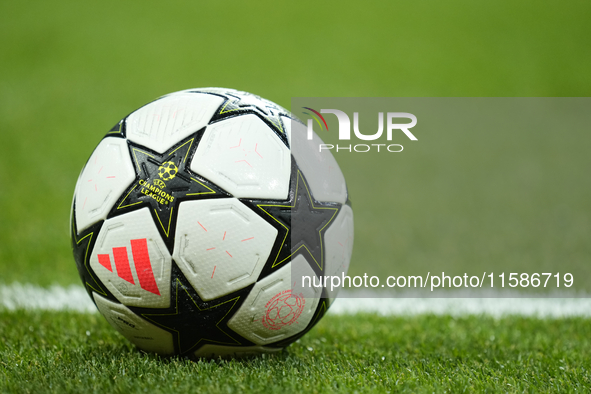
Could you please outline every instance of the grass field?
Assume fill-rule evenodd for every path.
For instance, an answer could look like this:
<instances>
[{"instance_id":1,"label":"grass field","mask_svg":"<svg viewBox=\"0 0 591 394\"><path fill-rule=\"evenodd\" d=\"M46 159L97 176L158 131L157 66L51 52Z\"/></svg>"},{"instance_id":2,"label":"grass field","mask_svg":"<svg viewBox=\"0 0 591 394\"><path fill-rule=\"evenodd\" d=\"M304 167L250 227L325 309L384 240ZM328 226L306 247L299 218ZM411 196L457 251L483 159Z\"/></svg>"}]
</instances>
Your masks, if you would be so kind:
<instances>
[{"instance_id":1,"label":"grass field","mask_svg":"<svg viewBox=\"0 0 591 394\"><path fill-rule=\"evenodd\" d=\"M338 96L585 96L591 95L590 5L584 1L514 2L478 3L462 0L449 3L384 2L372 1L345 5L311 2L286 5L266 1L253 3L117 2L111 0L90 4L67 0L60 2L0 2L0 256L0 284L27 283L43 286L80 284L69 246L69 208L77 175L99 138L119 119L146 102L168 92L199 86L223 86L251 91L289 108L291 97ZM309 334L277 356L241 361L192 362L180 359L164 360L137 352L97 314L64 312L0 310L0 392L190 392L199 389L221 392L265 391L308 392L341 391L352 392L590 391L589 369L591 320L587 318L542 319L516 316L491 317L328 315ZM476 261L499 266L556 267L565 261L585 267L591 254L591 187L588 133L571 134L559 128L556 134L490 135L429 136L420 140L420 149L382 165L390 175L375 185L365 169L345 156L337 156L354 199L357 233L351 272L360 273L369 260L380 275L389 274L394 260L399 270L422 268L435 261L461 270ZM385 205L396 222L383 220Z\"/></svg>"},{"instance_id":2,"label":"grass field","mask_svg":"<svg viewBox=\"0 0 591 394\"><path fill-rule=\"evenodd\" d=\"M119 337L100 315L82 315L62 313L21 313L0 313L0 327L3 338L20 338L1 345L0 354L6 380L0 384L0 389L13 392L111 392L118 393L141 392L212 392L217 393L253 391L323 392L330 391L359 392L465 392L484 391L529 392L554 391L561 392L588 391L591 375L587 362L591 354L591 327L586 319L541 320L517 317L498 319L475 317L458 318L426 316L406 317L378 317L370 315L342 316L327 316L321 325L281 354L244 360L194 362L181 359L168 360L140 353Z\"/></svg>"}]
</instances>

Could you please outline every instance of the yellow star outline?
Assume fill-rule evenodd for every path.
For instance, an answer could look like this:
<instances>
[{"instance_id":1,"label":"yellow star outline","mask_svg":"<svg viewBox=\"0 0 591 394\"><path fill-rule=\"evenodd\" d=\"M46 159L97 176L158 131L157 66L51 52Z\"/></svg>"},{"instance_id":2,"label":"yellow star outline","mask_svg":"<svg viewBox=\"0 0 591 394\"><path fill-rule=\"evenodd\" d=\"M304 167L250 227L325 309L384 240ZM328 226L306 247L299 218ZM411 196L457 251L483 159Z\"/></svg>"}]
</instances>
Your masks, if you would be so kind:
<instances>
[{"instance_id":1,"label":"yellow star outline","mask_svg":"<svg viewBox=\"0 0 591 394\"><path fill-rule=\"evenodd\" d=\"M169 235L170 227L173 215L173 213L174 207L171 207L170 211L168 224L167 228L165 228L156 209L154 209L154 211L162 228L168 238Z\"/></svg>"},{"instance_id":2,"label":"yellow star outline","mask_svg":"<svg viewBox=\"0 0 591 394\"><path fill-rule=\"evenodd\" d=\"M181 145L171 152L169 153L169 157L170 156L179 149L186 145L186 144L190 144L184 157L182 162L185 163L189 153L191 149L192 144L194 140L194 138L192 138Z\"/></svg>"},{"instance_id":3,"label":"yellow star outline","mask_svg":"<svg viewBox=\"0 0 591 394\"><path fill-rule=\"evenodd\" d=\"M266 118L274 125L276 126L281 133L285 134L285 131L283 130L283 126L280 120L277 124L277 122L273 121L273 118L269 116L263 115ZM276 118L279 119L279 117Z\"/></svg>"},{"instance_id":4,"label":"yellow star outline","mask_svg":"<svg viewBox=\"0 0 591 394\"><path fill-rule=\"evenodd\" d=\"M228 110L226 112L225 108L228 107L226 106L232 102L232 100L228 98L226 102L220 110L219 114L221 115L226 113L242 109L244 109L239 107L234 109Z\"/></svg>"},{"instance_id":5,"label":"yellow star outline","mask_svg":"<svg viewBox=\"0 0 591 394\"><path fill-rule=\"evenodd\" d=\"M128 193L125 197L121 202L117 208L118 209L126 208L127 207L142 203L142 201L139 201L135 203L129 204L122 206L121 204L126 201L129 195L132 191L136 189L138 185L135 185Z\"/></svg>"},{"instance_id":6,"label":"yellow star outline","mask_svg":"<svg viewBox=\"0 0 591 394\"><path fill-rule=\"evenodd\" d=\"M120 121L117 125L117 129L114 128L110 130L110 131L106 133L107 135L112 134L119 134L121 132L121 128L122 122Z\"/></svg>"},{"instance_id":7,"label":"yellow star outline","mask_svg":"<svg viewBox=\"0 0 591 394\"><path fill-rule=\"evenodd\" d=\"M220 110L219 115L222 115L230 112L247 109L249 107L240 107L226 110L226 108L230 103L234 102L238 102L241 100L234 101L230 99L229 98ZM285 134L281 121L277 122L273 121L274 116L268 116L263 113L262 115L278 129L281 133ZM279 116L276 118L279 119Z\"/></svg>"},{"instance_id":8,"label":"yellow star outline","mask_svg":"<svg viewBox=\"0 0 591 394\"><path fill-rule=\"evenodd\" d=\"M212 189L198 180L194 178L191 177L191 181L192 180L198 183L202 186L209 190L208 192L194 193L190 193L186 194L187 196L192 195L200 195L211 194L215 194L216 192Z\"/></svg>"},{"instance_id":9,"label":"yellow star outline","mask_svg":"<svg viewBox=\"0 0 591 394\"><path fill-rule=\"evenodd\" d=\"M306 245L302 245L281 261L277 261L281 250L279 250L271 269L281 264L292 257L297 252L301 249L304 248L320 269L323 270L323 261L324 257L322 232L333 220L339 209L330 207L319 207L315 206L307 184L299 170L297 172L296 189L293 205L256 204L259 208L286 229L286 233L282 242L283 245L289 234L289 228L282 223L276 218L264 209L263 207L273 207L294 208L297 203L297 195L300 178L304 185L308 194L310 203L314 209L326 209L335 211L330 219L319 231L319 235L321 251L321 263L318 262Z\"/></svg>"},{"instance_id":10,"label":"yellow star outline","mask_svg":"<svg viewBox=\"0 0 591 394\"><path fill-rule=\"evenodd\" d=\"M162 221L156 209L154 209L156 216L161 227L166 236L169 237L171 222L173 217L172 212L174 208L171 208L168 223L165 225ZM176 151L189 144L186 154L180 163L185 163L195 138L192 138L176 148L167 155L169 156L173 155ZM155 157L149 153L133 147L132 150L137 169L142 171L137 155L139 153L145 155L155 160ZM188 193L187 196L192 195L198 195L215 194L215 191L195 178L191 177L192 181L196 182L208 190L208 191L197 193ZM126 205L122 205L133 191L137 188L138 184L136 184L126 195L117 208L120 209L143 203L140 201Z\"/></svg>"},{"instance_id":11,"label":"yellow star outline","mask_svg":"<svg viewBox=\"0 0 591 394\"><path fill-rule=\"evenodd\" d=\"M142 201L139 201L131 204L123 205L122 204L126 201L127 201L128 196L136 189L138 185L136 184L127 194L123 200L121 202L117 208L118 209L120 209L128 207L142 203ZM137 158L137 152L144 154L152 158L154 158L155 157L141 150L137 149L134 147L132 149L137 169L141 169L139 162Z\"/></svg>"},{"instance_id":12,"label":"yellow star outline","mask_svg":"<svg viewBox=\"0 0 591 394\"><path fill-rule=\"evenodd\" d=\"M75 227L74 220L72 220L72 237L78 246L84 239L89 238L85 253L84 260L84 265L86 270L97 284L100 282L94 276L88 266L88 261L89 263L88 256L89 248L91 243L94 232L92 232L83 237L78 239ZM90 288L96 292L104 296L108 295L101 289L96 289L87 281L84 283Z\"/></svg>"},{"instance_id":13,"label":"yellow star outline","mask_svg":"<svg viewBox=\"0 0 591 394\"><path fill-rule=\"evenodd\" d=\"M189 147L181 163L185 163L191 148L194 138L192 138L176 148L176 149L172 151L167 155L169 156L173 155L176 151L180 149L189 143ZM154 159L154 156L142 150L135 148L132 149L137 168L139 169L141 168L139 164L139 162L137 158L137 154L138 152Z\"/></svg>"},{"instance_id":14,"label":"yellow star outline","mask_svg":"<svg viewBox=\"0 0 591 394\"><path fill-rule=\"evenodd\" d=\"M229 345L241 345L241 343L222 329L219 325L228 315L233 309L240 298L239 296L215 305L201 309L184 287L178 278L176 279L175 302L175 313L163 314L142 314L143 317L157 325L163 328L173 331L177 333L177 345L180 352L187 353L196 347L204 339L215 343ZM234 342L221 342L202 337L186 351L182 351L180 343L180 335L179 331L151 319L147 316L174 316L179 314L178 309L178 294L179 286L180 284L187 295L200 312L215 308L222 305L233 301L234 302L230 308L226 313L216 324L216 328L233 341Z\"/></svg>"},{"instance_id":15,"label":"yellow star outline","mask_svg":"<svg viewBox=\"0 0 591 394\"><path fill-rule=\"evenodd\" d=\"M154 159L154 156L146 152L133 147L132 151L133 151L134 158L136 163L136 167L139 169L141 169L141 167L137 158L137 154L138 152Z\"/></svg>"},{"instance_id":16,"label":"yellow star outline","mask_svg":"<svg viewBox=\"0 0 591 394\"><path fill-rule=\"evenodd\" d=\"M318 321L319 317L326 313L327 309L327 302L324 300L322 300L322 304L321 305L318 309L316 314L310 325L314 325Z\"/></svg>"}]
</instances>

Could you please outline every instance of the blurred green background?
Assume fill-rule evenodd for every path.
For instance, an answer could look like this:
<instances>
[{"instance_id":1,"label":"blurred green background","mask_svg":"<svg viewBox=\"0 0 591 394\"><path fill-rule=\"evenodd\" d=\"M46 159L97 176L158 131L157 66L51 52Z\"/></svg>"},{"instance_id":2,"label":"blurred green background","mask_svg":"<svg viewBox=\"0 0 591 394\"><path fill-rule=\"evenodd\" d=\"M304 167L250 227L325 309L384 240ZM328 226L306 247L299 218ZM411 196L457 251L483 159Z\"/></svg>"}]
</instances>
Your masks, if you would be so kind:
<instances>
[{"instance_id":1,"label":"blurred green background","mask_svg":"<svg viewBox=\"0 0 591 394\"><path fill-rule=\"evenodd\" d=\"M377 112L407 111L417 116L418 123L410 130L419 140L411 141L399 130L392 131L392 141L386 140L386 132L376 141L363 141L353 136L347 141L336 139L339 128L335 115L325 115L329 130L317 130L326 143L341 147L358 146L359 152L365 149L363 144L401 144L405 149L400 153L388 153L384 146L379 153L374 145L368 153L331 150L346 175L355 218L355 246L350 272L357 275L378 275L383 283L388 276L411 275L464 275L480 277L494 273L494 287L499 290L502 282L498 275L505 272L505 296L512 296L508 283L509 273L553 273L571 273L575 279L571 290L591 290L591 180L589 176L591 137L591 98L541 97L454 97L421 98L297 98L291 101L294 113L306 106L317 108L337 108L348 114L353 122L353 113L357 111L361 133L371 135L378 129ZM548 292L558 289L554 280L545 288L527 289ZM486 279L483 289L490 287L491 279ZM405 124L405 118L394 121Z\"/></svg>"},{"instance_id":2,"label":"blurred green background","mask_svg":"<svg viewBox=\"0 0 591 394\"><path fill-rule=\"evenodd\" d=\"M0 2L0 282L30 282L44 285L80 283L70 251L68 225L69 207L77 175L102 135L124 115L162 94L191 87L222 86L253 92L289 108L291 97L336 96L589 96L591 89L591 52L589 48L591 3L583 1L428 2L424 1L302 2L123 2L30 1ZM474 205L463 208L453 201L454 193L443 193L437 203L442 209L439 223L454 223L459 232L433 228L413 193L429 193L425 185L447 182L446 174L426 171L424 166L411 167L398 160L386 172L406 184L400 193L376 194L375 205L401 206L400 235L369 240L365 226L355 244L354 261L368 258L385 267L391 262L393 249L403 264L427 253L429 260L444 254L447 261L465 264L479 254L464 250L461 234L469 234L484 245L488 235L486 223L475 228L470 223L486 206L486 218L497 220L521 208L509 199L486 201L486 178L475 188L484 194ZM544 198L544 164L537 161L557 141L550 139L536 141L537 152L528 152L528 160L518 160L522 152L513 148L514 158L524 167L516 174L538 174L528 187L515 178L507 183L522 188L529 202L521 205L523 216L510 216L526 237L515 237L510 245L497 241L495 251L503 260L558 258L564 250L586 260L590 254L585 242L591 234L589 186L587 150L588 136L560 150L556 159L575 175L564 180L574 198L565 202ZM461 169L469 161L494 178L495 160L471 160L483 148L494 152L509 141L497 141L498 147L474 138L472 156L423 156L435 170L442 165ZM352 163L338 156L353 195L362 193L368 175L354 171ZM549 245L558 227L575 237L576 241ZM377 211L355 206L356 220L369 223ZM544 227L531 218L549 210L549 220Z\"/></svg>"}]
</instances>

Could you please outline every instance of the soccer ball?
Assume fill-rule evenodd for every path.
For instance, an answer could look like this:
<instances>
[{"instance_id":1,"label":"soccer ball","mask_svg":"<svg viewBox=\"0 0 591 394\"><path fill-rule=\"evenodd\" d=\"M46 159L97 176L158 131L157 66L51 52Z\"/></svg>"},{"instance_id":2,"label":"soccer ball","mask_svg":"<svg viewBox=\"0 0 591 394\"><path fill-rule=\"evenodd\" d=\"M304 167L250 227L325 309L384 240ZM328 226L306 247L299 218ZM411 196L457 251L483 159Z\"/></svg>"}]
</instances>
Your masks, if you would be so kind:
<instances>
[{"instance_id":1,"label":"soccer ball","mask_svg":"<svg viewBox=\"0 0 591 394\"><path fill-rule=\"evenodd\" d=\"M178 172L178 168L173 161L169 161L168 162L164 162L158 169L158 173L159 177L166 181L171 180L175 177L177 172Z\"/></svg>"},{"instance_id":2,"label":"soccer ball","mask_svg":"<svg viewBox=\"0 0 591 394\"><path fill-rule=\"evenodd\" d=\"M347 271L352 251L353 233L353 216L343 175L329 151L318 152L318 144L322 142L315 133L309 141L306 127L280 106L252 94L229 89L204 88L181 91L166 95L136 110L115 125L99 143L81 172L75 189L71 217L73 254L85 288L100 312L112 326L141 350L160 354L199 357L236 356L279 351L309 331L325 313L339 291L321 280L328 275L341 275Z\"/></svg>"}]
</instances>

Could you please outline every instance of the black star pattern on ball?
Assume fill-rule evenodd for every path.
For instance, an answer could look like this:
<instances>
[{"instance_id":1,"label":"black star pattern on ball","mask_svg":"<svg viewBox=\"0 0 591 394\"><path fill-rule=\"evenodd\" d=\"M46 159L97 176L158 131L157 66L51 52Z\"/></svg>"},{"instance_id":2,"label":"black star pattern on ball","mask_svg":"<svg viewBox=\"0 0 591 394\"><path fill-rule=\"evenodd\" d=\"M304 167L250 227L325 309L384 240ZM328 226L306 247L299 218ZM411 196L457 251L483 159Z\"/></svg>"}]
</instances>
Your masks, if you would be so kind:
<instances>
[{"instance_id":1,"label":"black star pattern on ball","mask_svg":"<svg viewBox=\"0 0 591 394\"><path fill-rule=\"evenodd\" d=\"M71 225L71 241L74 257L80 276L91 299L93 291L105 296L109 296L108 291L97 278L91 268L89 263L90 257L90 252L93 248L96 241L96 236L100 231L102 225L102 221L91 226L79 234L75 221L75 201L73 207Z\"/></svg>"},{"instance_id":2,"label":"black star pattern on ball","mask_svg":"<svg viewBox=\"0 0 591 394\"><path fill-rule=\"evenodd\" d=\"M242 345L252 345L252 343L230 330L227 326L227 322L245 299L252 287L252 285L235 293L210 301L203 301L182 274L179 268L173 263L171 283L171 304L170 308L157 309L129 307L135 312L154 324L173 334L175 353L185 355L195 351L204 344L229 345L233 346Z\"/></svg>"},{"instance_id":3,"label":"black star pattern on ball","mask_svg":"<svg viewBox=\"0 0 591 394\"><path fill-rule=\"evenodd\" d=\"M125 121L124 123L125 118L121 120L109 130L104 137L104 138L109 137L118 137L125 138Z\"/></svg>"},{"instance_id":4,"label":"black star pattern on ball","mask_svg":"<svg viewBox=\"0 0 591 394\"><path fill-rule=\"evenodd\" d=\"M289 196L287 200L283 201L241 199L242 202L248 205L278 230L276 242L269 258L273 260L271 264L267 264L260 276L260 279L272 272L274 268L300 254L308 258L311 266L318 274L322 274L324 270L324 232L337 215L341 208L341 204L331 202L327 203L316 201L313 196L303 175L292 157L292 165Z\"/></svg>"},{"instance_id":5,"label":"black star pattern on ball","mask_svg":"<svg viewBox=\"0 0 591 394\"><path fill-rule=\"evenodd\" d=\"M235 116L247 114L255 114L267 124L277 135L285 145L289 147L289 145L282 117L292 118L288 111L272 102L250 93L238 91L233 91L230 93L226 93L222 95L218 93L213 93L221 96L226 99L210 120L210 124Z\"/></svg>"},{"instance_id":6,"label":"black star pattern on ball","mask_svg":"<svg viewBox=\"0 0 591 394\"><path fill-rule=\"evenodd\" d=\"M176 209L181 201L192 199L226 197L230 195L225 191L191 171L189 167L204 129L183 140L162 154L157 153L129 142L130 155L137 175L136 181L123 193L123 197L114 207L109 216L112 217L136 209L141 205L150 206L150 211L158 229L171 253L174 245L174 231L176 223Z\"/></svg>"}]
</instances>

